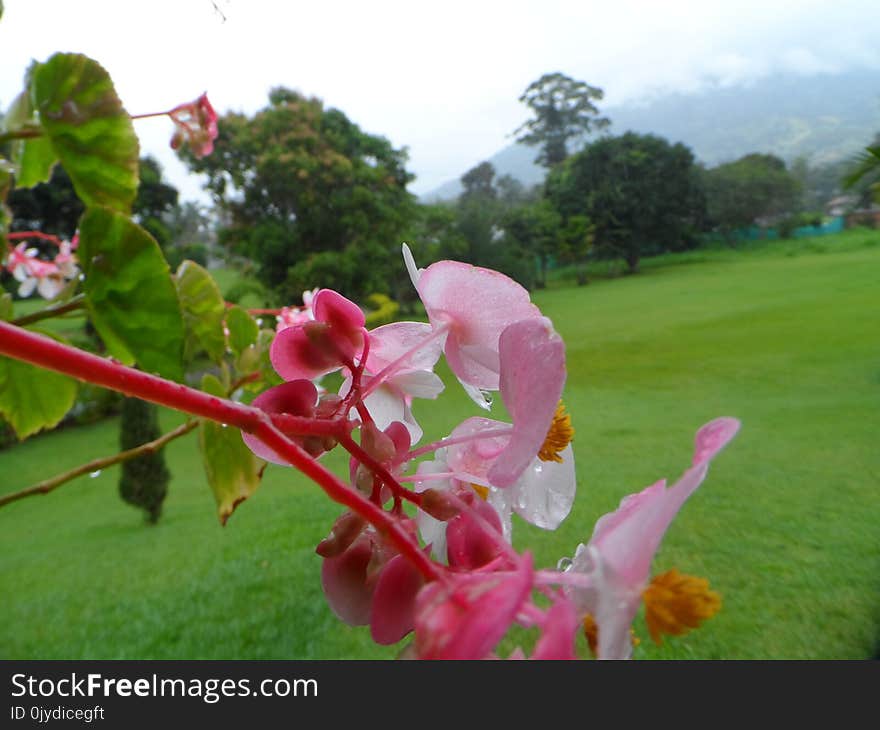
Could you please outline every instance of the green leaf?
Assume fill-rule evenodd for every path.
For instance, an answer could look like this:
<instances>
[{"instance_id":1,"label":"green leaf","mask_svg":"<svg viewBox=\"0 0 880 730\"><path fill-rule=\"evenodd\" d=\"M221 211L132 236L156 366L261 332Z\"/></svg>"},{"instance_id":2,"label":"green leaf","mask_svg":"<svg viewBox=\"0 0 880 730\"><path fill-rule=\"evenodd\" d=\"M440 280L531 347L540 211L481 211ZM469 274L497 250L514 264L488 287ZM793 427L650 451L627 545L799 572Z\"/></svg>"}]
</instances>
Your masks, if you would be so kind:
<instances>
[{"instance_id":1,"label":"green leaf","mask_svg":"<svg viewBox=\"0 0 880 730\"><path fill-rule=\"evenodd\" d=\"M266 462L256 457L243 441L239 429L204 419L200 424L199 441L206 475L216 500L220 522L224 525L237 506L251 495L258 488ZM202 388L205 392L220 397L226 396L223 386L217 378L209 374L203 377Z\"/></svg>"},{"instance_id":2,"label":"green leaf","mask_svg":"<svg viewBox=\"0 0 880 730\"><path fill-rule=\"evenodd\" d=\"M23 439L43 429L55 427L74 404L78 385L74 379L13 359L0 356L0 413L13 428L19 439Z\"/></svg>"},{"instance_id":3,"label":"green leaf","mask_svg":"<svg viewBox=\"0 0 880 730\"><path fill-rule=\"evenodd\" d=\"M14 140L10 145L11 160L14 165L17 187L28 188L42 182L48 182L51 176L52 169L58 159L48 136L44 134L38 137ZM30 128L39 131L40 127L33 105L29 89L32 71L37 65L33 64L26 75L25 80L26 88L14 100L4 119L4 129L9 132Z\"/></svg>"},{"instance_id":4,"label":"green leaf","mask_svg":"<svg viewBox=\"0 0 880 730\"><path fill-rule=\"evenodd\" d=\"M0 157L0 247L0 251L5 251L5 235L8 226L11 220L11 212L5 204L6 198L12 187L12 178L14 170L13 166L4 158Z\"/></svg>"},{"instance_id":5,"label":"green leaf","mask_svg":"<svg viewBox=\"0 0 880 730\"><path fill-rule=\"evenodd\" d=\"M94 208L86 211L80 222L80 263L85 275L83 287L92 322L112 355L126 364L137 363L143 370L181 381L183 374L182 358L184 341L184 327L176 291L166 262L156 241L142 228L123 215L104 208Z\"/></svg>"},{"instance_id":6,"label":"green leaf","mask_svg":"<svg viewBox=\"0 0 880 730\"><path fill-rule=\"evenodd\" d=\"M20 144L21 153L15 160L19 170L16 180L17 187L27 188L49 181L51 177L52 169L57 161L57 157L47 137L39 137L34 139L22 140Z\"/></svg>"},{"instance_id":7,"label":"green leaf","mask_svg":"<svg viewBox=\"0 0 880 730\"><path fill-rule=\"evenodd\" d=\"M236 305L228 309L226 313L226 324L229 331L229 339L230 347L236 355L240 355L244 350L257 342L259 328L255 320L241 307Z\"/></svg>"},{"instance_id":8,"label":"green leaf","mask_svg":"<svg viewBox=\"0 0 880 730\"><path fill-rule=\"evenodd\" d=\"M187 361L202 348L214 362L221 362L225 352L225 336L223 330L225 310L224 299L216 282L205 269L193 261L185 260L179 266L175 279L186 332L185 357Z\"/></svg>"},{"instance_id":9,"label":"green leaf","mask_svg":"<svg viewBox=\"0 0 880 730\"><path fill-rule=\"evenodd\" d=\"M4 293L0 298L0 321L10 321L14 315L14 309L12 297L11 293Z\"/></svg>"},{"instance_id":10,"label":"green leaf","mask_svg":"<svg viewBox=\"0 0 880 730\"><path fill-rule=\"evenodd\" d=\"M71 179L77 194L87 206L105 206L124 213L129 212L137 191L139 146L131 121L116 93L110 76L98 63L81 54L55 54L47 62L37 65L33 73L31 88L32 102L54 150Z\"/></svg>"}]
</instances>

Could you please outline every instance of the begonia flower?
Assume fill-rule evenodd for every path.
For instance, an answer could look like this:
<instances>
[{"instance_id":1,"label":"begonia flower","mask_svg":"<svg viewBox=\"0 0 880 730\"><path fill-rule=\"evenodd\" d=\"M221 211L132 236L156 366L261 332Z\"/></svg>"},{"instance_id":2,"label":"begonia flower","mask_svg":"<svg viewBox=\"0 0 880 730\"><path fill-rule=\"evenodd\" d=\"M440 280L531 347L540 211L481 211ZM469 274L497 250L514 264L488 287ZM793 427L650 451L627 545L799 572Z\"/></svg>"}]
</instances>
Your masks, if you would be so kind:
<instances>
[{"instance_id":1,"label":"begonia flower","mask_svg":"<svg viewBox=\"0 0 880 730\"><path fill-rule=\"evenodd\" d=\"M592 579L590 587L570 590L571 595L581 613L591 615L598 627L598 658L629 658L632 649L630 628L649 583L650 566L670 523L686 501L705 479L711 459L737 434L740 424L735 418L719 418L703 426L696 434L694 456L691 466L674 486L667 488L665 480L659 481L640 492L623 498L617 510L599 518L589 543L579 545L573 558L565 563L565 569L586 574Z\"/></svg>"},{"instance_id":2,"label":"begonia flower","mask_svg":"<svg viewBox=\"0 0 880 730\"><path fill-rule=\"evenodd\" d=\"M431 325L414 322L398 322L376 328L368 332L370 346L362 380L364 387L364 403L378 427L382 430L395 421L403 423L410 432L411 443L417 443L424 433L412 414L413 398L436 399L445 387L442 380L432 371L440 355L442 343L436 338L431 338ZM346 395L352 382L349 377L344 383L339 394Z\"/></svg>"},{"instance_id":3,"label":"begonia flower","mask_svg":"<svg viewBox=\"0 0 880 730\"><path fill-rule=\"evenodd\" d=\"M519 611L529 597L534 579L531 555L527 553L521 557L515 570L504 572L469 572L450 576L447 580L430 582L417 595L415 611L415 645L417 656L423 659L458 660L489 658L494 648L514 622Z\"/></svg>"},{"instance_id":4,"label":"begonia flower","mask_svg":"<svg viewBox=\"0 0 880 730\"><path fill-rule=\"evenodd\" d=\"M36 290L43 299L52 300L60 294L66 283L64 274L54 262L44 261L37 257L37 248L26 248L24 241L10 251L7 263L7 267L20 284L17 294L21 297L29 297Z\"/></svg>"},{"instance_id":5,"label":"begonia flower","mask_svg":"<svg viewBox=\"0 0 880 730\"><path fill-rule=\"evenodd\" d=\"M217 115L206 94L204 93L194 101L182 104L169 111L168 115L175 124L175 131L170 144L173 149L178 149L182 143L186 142L196 157L203 157L212 153L215 140L218 136Z\"/></svg>"},{"instance_id":6,"label":"begonia flower","mask_svg":"<svg viewBox=\"0 0 880 730\"><path fill-rule=\"evenodd\" d=\"M363 312L354 303L332 290L322 289L313 298L314 320L286 328L277 333L270 347L270 359L277 373L286 380L313 379L341 369L351 364L362 350L365 319Z\"/></svg>"},{"instance_id":7,"label":"begonia flower","mask_svg":"<svg viewBox=\"0 0 880 730\"><path fill-rule=\"evenodd\" d=\"M300 417L314 417L318 403L318 392L316 387L310 380L300 379L273 386L256 397L251 405L270 414L285 414ZM257 456L278 465L289 466L289 462L275 452L252 434L242 431L242 437L245 443ZM307 437L289 436L297 443L314 456L323 453L324 446L321 439L316 437Z\"/></svg>"},{"instance_id":8,"label":"begonia flower","mask_svg":"<svg viewBox=\"0 0 880 730\"><path fill-rule=\"evenodd\" d=\"M409 248L404 244L403 253L410 276L425 308L431 325L445 332L444 353L452 371L478 405L487 407L488 403L481 394L480 390L498 390L500 376L499 339L503 330L510 325L521 320L542 317L539 309L531 303L528 291L507 276L495 271L459 262L440 261L424 269L417 269Z\"/></svg>"}]
</instances>

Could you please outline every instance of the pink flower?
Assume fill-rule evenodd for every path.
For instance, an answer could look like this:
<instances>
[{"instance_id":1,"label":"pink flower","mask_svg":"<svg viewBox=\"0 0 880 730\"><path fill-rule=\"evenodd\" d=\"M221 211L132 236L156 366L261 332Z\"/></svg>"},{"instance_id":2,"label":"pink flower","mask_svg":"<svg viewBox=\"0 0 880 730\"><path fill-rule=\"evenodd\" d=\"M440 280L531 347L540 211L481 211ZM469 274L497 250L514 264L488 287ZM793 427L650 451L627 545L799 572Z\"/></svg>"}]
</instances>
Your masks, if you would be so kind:
<instances>
[{"instance_id":1,"label":"pink flower","mask_svg":"<svg viewBox=\"0 0 880 730\"><path fill-rule=\"evenodd\" d=\"M365 318L363 312L354 303L332 290L324 289L318 291L313 300L314 321L302 323L283 329L275 336L270 349L270 357L273 367L284 380L313 379L352 365L363 348Z\"/></svg>"},{"instance_id":2,"label":"pink flower","mask_svg":"<svg viewBox=\"0 0 880 730\"><path fill-rule=\"evenodd\" d=\"M450 576L448 580L432 582L423 588L417 596L415 610L416 652L420 659L456 660L489 658L494 648L514 622L520 609L528 602L534 579L531 555L525 554L512 572L471 572Z\"/></svg>"},{"instance_id":3,"label":"pink flower","mask_svg":"<svg viewBox=\"0 0 880 730\"><path fill-rule=\"evenodd\" d=\"M167 113L175 124L176 130L170 142L172 149L178 149L185 140L196 157L203 157L209 155L213 150L213 144L218 135L217 115L205 92L194 101L179 105Z\"/></svg>"},{"instance_id":4,"label":"pink flower","mask_svg":"<svg viewBox=\"0 0 880 730\"><path fill-rule=\"evenodd\" d=\"M463 263L451 261L439 261L422 270L417 269L409 248L404 244L403 253L411 279L424 305L432 326L445 332L444 353L453 372L474 400L483 407L489 407L480 390L497 390L499 386L499 338L506 327L521 320L541 317L540 311L530 300L527 290L501 273Z\"/></svg>"},{"instance_id":5,"label":"pink flower","mask_svg":"<svg viewBox=\"0 0 880 730\"><path fill-rule=\"evenodd\" d=\"M364 388L364 402L376 424L383 430L394 421L403 423L409 431L412 443L417 443L424 433L412 413L413 398L434 399L444 390L444 384L432 370L440 356L442 343L438 338L432 336L432 328L428 324L413 322L398 322L376 328L368 333L370 347L362 381ZM349 390L351 381L347 378L339 394L344 396Z\"/></svg>"},{"instance_id":6,"label":"pink flower","mask_svg":"<svg viewBox=\"0 0 880 730\"><path fill-rule=\"evenodd\" d=\"M56 263L41 260L37 257L38 251L34 248L26 249L26 243L22 242L9 252L6 267L20 284L17 294L22 297L28 297L36 290L43 299L51 300L58 296L65 286L65 275ZM67 268L73 276L75 268L71 262Z\"/></svg>"},{"instance_id":7,"label":"pink flower","mask_svg":"<svg viewBox=\"0 0 880 730\"><path fill-rule=\"evenodd\" d=\"M684 503L704 480L711 460L737 433L741 423L734 418L719 418L705 425L697 432L692 465L674 486L667 488L664 479L638 493L625 497L616 511L599 518L588 545L581 544L565 569L587 574L591 579L591 587L572 589L571 594L579 610L591 614L598 625L598 657L603 658L629 658L631 651L630 628L647 585L652 561L671 522Z\"/></svg>"},{"instance_id":8,"label":"pink flower","mask_svg":"<svg viewBox=\"0 0 880 730\"><path fill-rule=\"evenodd\" d=\"M385 645L396 643L413 629L415 622L416 596L424 584L424 578L412 564L382 541L371 529L367 529L339 556L324 559L322 567L322 586L329 605L335 615L349 625L370 625L372 638L378 643Z\"/></svg>"},{"instance_id":9,"label":"pink flower","mask_svg":"<svg viewBox=\"0 0 880 730\"><path fill-rule=\"evenodd\" d=\"M254 399L252 405L270 414L284 414L301 417L315 417L318 401L318 391L310 380L298 379L269 388ZM289 466L289 462L278 455L255 436L242 430L242 437L246 445L259 457L276 464ZM319 455L324 451L322 440L314 437L290 437L314 456Z\"/></svg>"}]
</instances>

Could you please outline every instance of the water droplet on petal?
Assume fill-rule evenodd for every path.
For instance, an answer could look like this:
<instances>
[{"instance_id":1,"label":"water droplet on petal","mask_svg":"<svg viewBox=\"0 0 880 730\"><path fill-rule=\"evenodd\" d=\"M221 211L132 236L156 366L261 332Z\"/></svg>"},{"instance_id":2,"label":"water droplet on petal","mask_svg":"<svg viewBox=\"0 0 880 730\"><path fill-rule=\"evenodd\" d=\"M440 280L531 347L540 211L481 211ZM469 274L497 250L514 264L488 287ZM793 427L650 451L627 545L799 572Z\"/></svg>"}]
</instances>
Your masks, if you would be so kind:
<instances>
[{"instance_id":1,"label":"water droplet on petal","mask_svg":"<svg viewBox=\"0 0 880 730\"><path fill-rule=\"evenodd\" d=\"M101 469L94 471L89 474L90 478L96 478L101 475L102 471Z\"/></svg>"},{"instance_id":2,"label":"water droplet on petal","mask_svg":"<svg viewBox=\"0 0 880 730\"><path fill-rule=\"evenodd\" d=\"M557 565L557 569L562 572L567 571L573 564L572 558L564 557L558 561Z\"/></svg>"}]
</instances>

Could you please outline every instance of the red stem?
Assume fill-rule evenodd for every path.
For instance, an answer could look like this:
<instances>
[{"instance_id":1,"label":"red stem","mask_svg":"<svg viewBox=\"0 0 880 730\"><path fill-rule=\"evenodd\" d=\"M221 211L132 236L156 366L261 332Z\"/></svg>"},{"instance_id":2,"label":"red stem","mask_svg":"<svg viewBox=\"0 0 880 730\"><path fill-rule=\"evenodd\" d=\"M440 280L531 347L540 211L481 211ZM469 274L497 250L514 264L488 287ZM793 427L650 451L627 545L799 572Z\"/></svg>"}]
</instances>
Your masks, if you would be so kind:
<instances>
[{"instance_id":1,"label":"red stem","mask_svg":"<svg viewBox=\"0 0 880 730\"><path fill-rule=\"evenodd\" d=\"M366 467L387 486L391 489L394 495L398 495L417 505L421 505L421 496L401 486L396 478L365 450L348 435L338 437L339 444L346 450L358 461Z\"/></svg>"},{"instance_id":2,"label":"red stem","mask_svg":"<svg viewBox=\"0 0 880 730\"><path fill-rule=\"evenodd\" d=\"M385 534L428 580L444 578L443 569L429 559L411 537L392 516L348 486L284 435L264 411L202 392L123 365L117 361L96 356L0 321L0 353L37 366L197 416L232 425L255 435L277 454L318 484L331 499L345 506L374 525L379 532Z\"/></svg>"},{"instance_id":3,"label":"red stem","mask_svg":"<svg viewBox=\"0 0 880 730\"><path fill-rule=\"evenodd\" d=\"M20 231L18 232L11 232L6 234L6 238L9 240L17 240L38 239L51 242L60 248L62 242L60 238L54 235L48 234L38 231Z\"/></svg>"}]
</instances>

